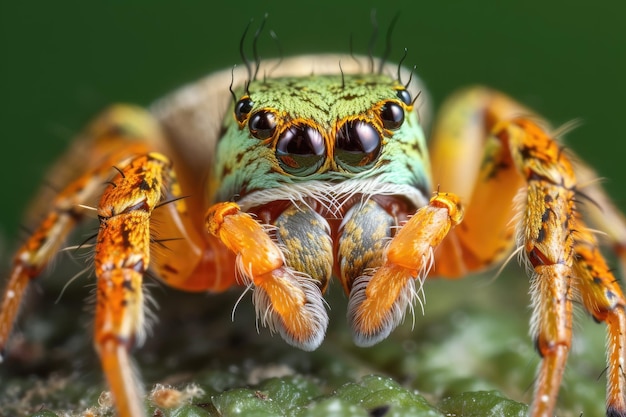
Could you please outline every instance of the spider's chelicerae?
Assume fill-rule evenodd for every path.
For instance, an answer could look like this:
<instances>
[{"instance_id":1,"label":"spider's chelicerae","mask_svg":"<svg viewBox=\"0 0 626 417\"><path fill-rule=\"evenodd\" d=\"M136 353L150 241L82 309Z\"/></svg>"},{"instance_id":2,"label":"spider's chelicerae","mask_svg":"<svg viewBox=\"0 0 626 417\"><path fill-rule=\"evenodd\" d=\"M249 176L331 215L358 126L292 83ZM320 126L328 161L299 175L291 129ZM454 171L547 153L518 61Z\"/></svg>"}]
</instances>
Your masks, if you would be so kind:
<instances>
[{"instance_id":1,"label":"spider's chelicerae","mask_svg":"<svg viewBox=\"0 0 626 417\"><path fill-rule=\"evenodd\" d=\"M95 243L94 269L97 280L94 342L120 417L144 416L138 381L130 365L129 349L144 338L143 278L148 270L167 285L187 291L222 291L238 283L250 287L259 322L294 346L313 351L322 343L329 320L323 296L332 276L338 278L348 298L348 320L356 345L370 346L386 338L416 301L423 282L432 275L454 278L501 264L517 252L529 272L533 313L531 331L541 359L530 416L552 416L571 344L573 303L580 303L594 319L607 325L607 416L626 416L626 320L624 295L613 272L608 268L591 227L604 232L624 263L624 220L599 185L592 170L561 145L547 124L530 110L501 93L477 86L452 96L435 121L428 143L425 136L427 96L419 80L403 67L366 57L320 55L259 62L251 67L217 72L155 103L149 110L119 104L107 110L86 129L68 153L83 171L59 192L42 222L16 254L0 307L0 346L5 347L26 288L62 246L67 235L93 206L101 223ZM167 256L152 256L160 239L167 239Z\"/></svg>"}]
</instances>

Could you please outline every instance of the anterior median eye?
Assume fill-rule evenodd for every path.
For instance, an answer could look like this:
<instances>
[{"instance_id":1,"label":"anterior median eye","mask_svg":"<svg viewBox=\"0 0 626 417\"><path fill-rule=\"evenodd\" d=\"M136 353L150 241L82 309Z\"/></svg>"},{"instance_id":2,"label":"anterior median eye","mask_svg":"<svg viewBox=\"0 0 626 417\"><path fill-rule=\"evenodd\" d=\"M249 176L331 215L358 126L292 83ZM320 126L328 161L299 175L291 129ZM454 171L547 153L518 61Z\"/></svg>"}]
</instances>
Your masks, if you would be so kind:
<instances>
[{"instance_id":1,"label":"anterior median eye","mask_svg":"<svg viewBox=\"0 0 626 417\"><path fill-rule=\"evenodd\" d=\"M404 109L400 105L393 101L389 101L382 106L380 115L383 122L384 128L391 130L399 129L404 121Z\"/></svg>"},{"instance_id":2,"label":"anterior median eye","mask_svg":"<svg viewBox=\"0 0 626 417\"><path fill-rule=\"evenodd\" d=\"M347 168L352 167L363 167L375 161L380 152L382 139L377 129L372 125L366 122L359 120L353 120L345 123L339 130L336 137L335 154L338 163Z\"/></svg>"},{"instance_id":3,"label":"anterior median eye","mask_svg":"<svg viewBox=\"0 0 626 417\"><path fill-rule=\"evenodd\" d=\"M326 151L324 140L320 132L312 127L308 126L293 126L283 132L278 140L276 147L276 155L281 166L285 171L295 175L308 175L314 173L323 163Z\"/></svg>"},{"instance_id":4,"label":"anterior median eye","mask_svg":"<svg viewBox=\"0 0 626 417\"><path fill-rule=\"evenodd\" d=\"M276 120L276 116L271 111L260 110L252 115L249 120L248 126L252 136L258 139L266 139L273 136L277 125Z\"/></svg>"}]
</instances>

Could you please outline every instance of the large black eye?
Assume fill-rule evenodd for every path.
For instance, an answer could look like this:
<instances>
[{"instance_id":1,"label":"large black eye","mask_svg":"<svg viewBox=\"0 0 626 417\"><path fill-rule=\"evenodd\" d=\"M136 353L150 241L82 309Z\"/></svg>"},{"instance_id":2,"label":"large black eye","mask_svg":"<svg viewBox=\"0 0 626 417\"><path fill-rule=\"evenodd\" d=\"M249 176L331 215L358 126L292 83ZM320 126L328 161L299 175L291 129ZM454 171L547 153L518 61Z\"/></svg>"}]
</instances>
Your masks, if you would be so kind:
<instances>
[{"instance_id":1,"label":"large black eye","mask_svg":"<svg viewBox=\"0 0 626 417\"><path fill-rule=\"evenodd\" d=\"M400 105L393 101L389 101L382 106L380 115L385 129L395 130L401 127L401 126L404 121L404 109Z\"/></svg>"},{"instance_id":2,"label":"large black eye","mask_svg":"<svg viewBox=\"0 0 626 417\"><path fill-rule=\"evenodd\" d=\"M277 123L275 114L269 111L261 110L252 115L249 120L248 125L250 131L253 137L260 139L266 139L273 136Z\"/></svg>"},{"instance_id":3,"label":"large black eye","mask_svg":"<svg viewBox=\"0 0 626 417\"><path fill-rule=\"evenodd\" d=\"M380 152L382 139L375 127L370 124L360 120L353 120L345 123L339 130L336 137L335 154L338 163L347 168L352 167L363 167L376 160Z\"/></svg>"},{"instance_id":4,"label":"large black eye","mask_svg":"<svg viewBox=\"0 0 626 417\"><path fill-rule=\"evenodd\" d=\"M412 99L411 94L405 89L401 89L403 90L398 90L396 94L399 99L407 105L411 105L412 103Z\"/></svg>"},{"instance_id":5,"label":"large black eye","mask_svg":"<svg viewBox=\"0 0 626 417\"><path fill-rule=\"evenodd\" d=\"M235 116L237 121L241 123L247 118L249 114L253 107L253 101L248 97L244 97L238 101L235 105Z\"/></svg>"},{"instance_id":6,"label":"large black eye","mask_svg":"<svg viewBox=\"0 0 626 417\"><path fill-rule=\"evenodd\" d=\"M282 168L288 172L297 175L308 175L314 173L323 163L326 151L324 141L320 132L309 126L294 126L283 132L278 140L276 147L276 155Z\"/></svg>"}]
</instances>

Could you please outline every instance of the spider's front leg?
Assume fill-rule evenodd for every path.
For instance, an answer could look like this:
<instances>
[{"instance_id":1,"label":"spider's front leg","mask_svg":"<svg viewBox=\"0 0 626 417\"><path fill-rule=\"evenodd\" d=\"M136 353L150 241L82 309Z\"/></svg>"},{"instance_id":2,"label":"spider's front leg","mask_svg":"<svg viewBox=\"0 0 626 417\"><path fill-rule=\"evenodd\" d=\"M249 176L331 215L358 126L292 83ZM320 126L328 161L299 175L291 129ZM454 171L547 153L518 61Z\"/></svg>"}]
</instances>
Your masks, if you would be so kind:
<instances>
[{"instance_id":1,"label":"spider's front leg","mask_svg":"<svg viewBox=\"0 0 626 417\"><path fill-rule=\"evenodd\" d=\"M531 270L531 297L534 311L531 326L537 349L542 359L536 383L535 396L531 409L531 415L547 416L552 414L556 401L571 344L573 322L572 315L575 286L575 230L584 226L577 219L574 211L576 191L576 183L572 165L558 144L533 122L523 119L517 119L495 127L493 133L511 149L516 166L527 182L525 207L519 228L518 235Z\"/></svg>"},{"instance_id":2,"label":"spider's front leg","mask_svg":"<svg viewBox=\"0 0 626 417\"><path fill-rule=\"evenodd\" d=\"M35 279L56 254L70 232L85 218L84 213L100 197L97 209L100 225L95 246L95 270L98 281L95 327L95 344L119 415L125 417L144 416L140 382L134 374L129 353L131 347L143 340L145 331L142 288L143 274L150 266L158 277L170 286L189 291L222 290L232 284L231 256L215 240L204 236L194 227L186 202L181 199L182 192L168 158L150 149L167 150L165 138L153 117L143 109L120 105L110 109L94 121L59 164L70 164L83 171L77 178L61 178L64 187L49 206L40 225L17 253L0 309L0 347L4 347L26 290L31 280ZM176 256L151 256L150 246L155 243ZM157 217L158 228L153 227ZM111 180L112 172L117 175Z\"/></svg>"},{"instance_id":3,"label":"spider's front leg","mask_svg":"<svg viewBox=\"0 0 626 417\"><path fill-rule=\"evenodd\" d=\"M535 121L536 117L519 117L531 113L503 95L483 89L474 89L461 94L450 101L435 131L433 146L433 166L442 168L437 182L460 193L467 208L463 227L454 229L437 254L438 272L450 277L487 267L505 258L515 243L514 224L517 223L517 239L530 271L533 314L530 331L542 360L535 385L535 392L530 411L532 417L545 417L553 415L572 338L573 302L578 300L597 321L606 323L608 332L607 416L626 416L626 376L622 368L626 355L626 301L618 282L606 264L593 235L587 228L583 216L576 206L581 194L576 176L584 166L579 163L575 164L557 140ZM607 219L617 219L617 229L624 229L623 221L598 185L594 184L582 191L583 195L601 196L598 201ZM607 232L614 226L593 212L590 219ZM618 252L624 242L609 233ZM466 158L465 151L480 150L471 158ZM455 163L465 169L455 170ZM521 190L517 200L513 196Z\"/></svg>"},{"instance_id":4,"label":"spider's front leg","mask_svg":"<svg viewBox=\"0 0 626 417\"><path fill-rule=\"evenodd\" d=\"M91 204L93 199L102 192L103 185L111 176L111 167L126 159L131 155L146 152L146 143L138 139L146 136L154 138L156 129L151 117L138 108L127 106L116 106L105 112L89 126L85 134L78 139L72 149L53 171L54 175L61 171L67 172L67 164L85 171L82 175L69 181L61 175L56 175L51 181L59 179L62 183L57 185L64 188L52 201L39 202L48 209L39 225L15 255L9 279L5 288L0 309L0 350L5 348L25 293L31 281L39 276L46 266L58 252L69 233L85 218L86 207Z\"/></svg>"},{"instance_id":5,"label":"spider's front leg","mask_svg":"<svg viewBox=\"0 0 626 417\"><path fill-rule=\"evenodd\" d=\"M94 344L99 355L107 381L115 399L116 405L122 416L138 416L143 415L139 382L135 379L129 357L129 350L137 342L141 343L144 336L144 306L142 290L143 275L150 264L150 218L153 210L162 201L163 191L167 185L164 180L171 178L170 161L158 153L150 153L134 159L122 169L105 191L98 206L98 215L100 222L95 258L95 271L98 278Z\"/></svg>"},{"instance_id":6,"label":"spider's front leg","mask_svg":"<svg viewBox=\"0 0 626 417\"><path fill-rule=\"evenodd\" d=\"M180 188L170 159L156 151L133 157L126 165L120 166L118 175L112 180L102 196L98 205L98 217L100 221L95 257L95 271L98 280L95 319L95 347L100 357L101 363L119 415L123 417L136 417L144 415L141 384L134 373L129 352L133 346L140 345L145 337L145 306L142 288L143 277L149 266L156 272L157 277L169 285L187 291L218 291L232 284L234 274L230 268L219 263L230 265L232 260L226 250L215 249L216 241L210 239L197 241L189 240L196 238L197 232L187 221L187 207L181 199ZM154 218L159 215L165 215L159 218L158 236L165 236L167 241L173 238L176 242L168 242L167 250L175 255L151 260L151 245L157 241L157 232L152 225Z\"/></svg>"}]
</instances>

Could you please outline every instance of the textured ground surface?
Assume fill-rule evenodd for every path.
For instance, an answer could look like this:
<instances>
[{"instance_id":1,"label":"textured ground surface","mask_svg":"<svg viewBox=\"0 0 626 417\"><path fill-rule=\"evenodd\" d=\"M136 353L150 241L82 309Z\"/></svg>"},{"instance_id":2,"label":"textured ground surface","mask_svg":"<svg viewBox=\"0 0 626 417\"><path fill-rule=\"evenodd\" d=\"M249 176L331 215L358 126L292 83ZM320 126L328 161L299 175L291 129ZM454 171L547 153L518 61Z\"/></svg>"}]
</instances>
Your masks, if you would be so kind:
<instances>
[{"instance_id":1,"label":"textured ground surface","mask_svg":"<svg viewBox=\"0 0 626 417\"><path fill-rule=\"evenodd\" d=\"M286 346L279 337L270 337L264 329L257 335L248 297L241 303L232 323L229 316L239 292L214 296L172 293L158 286L150 291L159 301L159 320L148 343L134 353L148 390L146 403L151 415L158 416L402 416L523 416L530 396L534 372L538 360L527 336L526 280L510 274L491 284L484 278L456 282L433 282L428 284L425 317L418 313L413 331L411 318L386 341L373 348L361 349L353 346L345 326L345 300L338 287L331 288L332 323L325 343L317 352L307 353ZM70 287L58 304L35 289L30 299L38 305L34 312L27 308L14 339L9 357L1 369L0 416L20 416L113 415L96 358L90 347L89 313L84 311L84 289L77 283ZM591 417L603 415L604 379L604 342L603 327L581 316L579 331L560 401L560 416ZM45 288L45 295L58 295L60 287Z\"/></svg>"}]
</instances>

